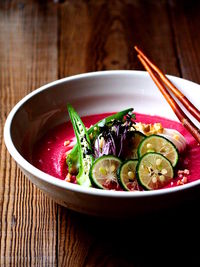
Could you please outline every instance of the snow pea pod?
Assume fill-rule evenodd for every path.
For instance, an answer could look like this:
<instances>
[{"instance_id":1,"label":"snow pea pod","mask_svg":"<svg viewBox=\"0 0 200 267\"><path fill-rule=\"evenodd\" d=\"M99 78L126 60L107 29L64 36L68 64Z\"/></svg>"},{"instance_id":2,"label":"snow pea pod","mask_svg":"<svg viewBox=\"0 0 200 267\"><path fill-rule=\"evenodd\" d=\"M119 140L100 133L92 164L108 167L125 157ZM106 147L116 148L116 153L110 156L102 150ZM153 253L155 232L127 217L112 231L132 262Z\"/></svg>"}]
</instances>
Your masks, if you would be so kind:
<instances>
[{"instance_id":1,"label":"snow pea pod","mask_svg":"<svg viewBox=\"0 0 200 267\"><path fill-rule=\"evenodd\" d=\"M68 106L68 110L69 114L73 127L77 141L77 148L79 165L79 169L77 177L77 181L80 185L88 187L91 186L89 175L90 168L93 162L93 158L90 152L91 150L91 146L89 136L85 127L81 119L77 113L69 103Z\"/></svg>"}]
</instances>

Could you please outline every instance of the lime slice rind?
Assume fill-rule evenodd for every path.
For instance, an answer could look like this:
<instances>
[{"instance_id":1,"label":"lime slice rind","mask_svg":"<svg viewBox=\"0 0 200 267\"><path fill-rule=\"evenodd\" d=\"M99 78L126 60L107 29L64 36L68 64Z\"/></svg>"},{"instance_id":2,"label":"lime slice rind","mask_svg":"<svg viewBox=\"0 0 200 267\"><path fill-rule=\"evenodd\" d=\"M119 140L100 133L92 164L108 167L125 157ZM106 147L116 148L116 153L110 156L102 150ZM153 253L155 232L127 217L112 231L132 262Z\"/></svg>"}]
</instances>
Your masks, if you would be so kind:
<instances>
[{"instance_id":1,"label":"lime slice rind","mask_svg":"<svg viewBox=\"0 0 200 267\"><path fill-rule=\"evenodd\" d=\"M100 189L108 189L107 186L107 184L112 182L118 184L117 174L117 170L120 164L121 164L121 160L118 158L114 156L110 155L105 155L107 156L98 157L100 158L96 159L92 166L90 170L90 174L89 174L92 184L96 187Z\"/></svg>"},{"instance_id":2,"label":"lime slice rind","mask_svg":"<svg viewBox=\"0 0 200 267\"><path fill-rule=\"evenodd\" d=\"M124 190L128 191L139 190L138 184L136 176L136 168L138 161L135 159L131 159L133 160L127 160L120 165L117 172L117 176L119 183Z\"/></svg>"},{"instance_id":3,"label":"lime slice rind","mask_svg":"<svg viewBox=\"0 0 200 267\"><path fill-rule=\"evenodd\" d=\"M173 167L170 161L165 157L161 154L157 153L147 153L141 157L137 165L136 169L136 173L139 184L146 190L154 190L159 189L163 187L170 182L170 181L174 176L174 172ZM161 169L158 164L160 162Z\"/></svg>"},{"instance_id":4,"label":"lime slice rind","mask_svg":"<svg viewBox=\"0 0 200 267\"><path fill-rule=\"evenodd\" d=\"M160 153L161 154L165 157L169 159L172 164L172 165L174 168L177 164L179 156L178 151L175 145L170 141L166 138L162 136L156 135L151 135L149 136L148 136L142 140L138 148L138 157L141 158L144 154L152 152Z\"/></svg>"}]
</instances>

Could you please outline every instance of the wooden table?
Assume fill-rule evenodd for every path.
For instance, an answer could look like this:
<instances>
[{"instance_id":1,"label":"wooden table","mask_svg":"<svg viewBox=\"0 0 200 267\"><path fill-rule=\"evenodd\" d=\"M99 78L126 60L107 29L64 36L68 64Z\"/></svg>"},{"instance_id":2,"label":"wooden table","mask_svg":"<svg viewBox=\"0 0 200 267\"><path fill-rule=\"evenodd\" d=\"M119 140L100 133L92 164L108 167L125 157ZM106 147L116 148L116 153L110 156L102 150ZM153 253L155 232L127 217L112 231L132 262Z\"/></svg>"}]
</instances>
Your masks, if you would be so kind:
<instances>
[{"instance_id":1,"label":"wooden table","mask_svg":"<svg viewBox=\"0 0 200 267\"><path fill-rule=\"evenodd\" d=\"M165 73L179 76L200 83L200 1L187 1L109 0L27 1L23 0L17 1L0 1L0 109L1 113L0 150L0 210L1 244L1 266L134 266L149 266L162 265L175 266L171 256L174 256L178 267L181 260L189 266L199 266L199 256L198 251L200 232L199 206L200 200L188 200L173 209L139 217L129 221L114 221L91 218L71 211L58 205L39 190L25 177L10 156L3 141L3 125L10 110L21 98L40 86L57 79L71 75L90 71L114 69L143 69L137 59L132 45L139 44ZM198 242L195 250L195 238Z\"/></svg>"}]
</instances>

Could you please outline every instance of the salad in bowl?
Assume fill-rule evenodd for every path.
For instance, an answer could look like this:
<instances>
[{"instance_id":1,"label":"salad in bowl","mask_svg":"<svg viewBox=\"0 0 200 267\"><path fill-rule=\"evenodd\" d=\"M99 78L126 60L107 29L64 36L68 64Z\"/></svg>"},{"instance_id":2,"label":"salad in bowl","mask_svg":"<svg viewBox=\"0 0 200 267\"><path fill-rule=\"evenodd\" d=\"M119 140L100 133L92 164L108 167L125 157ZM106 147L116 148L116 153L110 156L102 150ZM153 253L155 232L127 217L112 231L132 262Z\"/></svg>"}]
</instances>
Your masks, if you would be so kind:
<instances>
[{"instance_id":1,"label":"salad in bowl","mask_svg":"<svg viewBox=\"0 0 200 267\"><path fill-rule=\"evenodd\" d=\"M170 121L164 118L133 113L133 108L126 109L110 115L95 115L87 117L87 127L78 114L72 106L68 104L68 111L71 122L66 125L63 129L63 135L59 128L52 130L43 137L36 146L34 154L35 164L40 169L68 182L77 184L84 187L92 187L105 190L126 191L136 191L155 190L178 186L188 183L196 179L193 168L195 162L199 165L198 153L200 153L200 147L189 141L186 141L187 133L180 123ZM67 139L67 132L73 127L74 135L70 133ZM48 167L51 161L54 167L54 172ZM59 152L53 148L61 147ZM192 165L190 158L191 153L195 154L192 156ZM167 124L171 128L166 128ZM64 141L60 136L65 138Z\"/></svg>"}]
</instances>

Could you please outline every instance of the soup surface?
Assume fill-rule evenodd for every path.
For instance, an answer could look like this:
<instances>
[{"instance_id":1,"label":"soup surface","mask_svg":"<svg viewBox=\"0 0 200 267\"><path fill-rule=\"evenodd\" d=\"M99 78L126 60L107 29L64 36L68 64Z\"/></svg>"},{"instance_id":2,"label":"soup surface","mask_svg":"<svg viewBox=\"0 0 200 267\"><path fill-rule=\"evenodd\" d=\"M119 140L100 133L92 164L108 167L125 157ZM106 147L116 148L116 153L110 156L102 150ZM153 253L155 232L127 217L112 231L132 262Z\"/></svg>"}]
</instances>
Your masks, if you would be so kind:
<instances>
[{"instance_id":1,"label":"soup surface","mask_svg":"<svg viewBox=\"0 0 200 267\"><path fill-rule=\"evenodd\" d=\"M57 126L49 131L35 144L33 152L33 165L39 169L59 179L65 179L67 174L66 155L72 148L74 146L75 142L74 132L72 127L71 122L67 122ZM178 164L177 169L182 170L188 169L190 174L187 174L187 182L191 182L196 180L200 178L200 147L195 140L191 135L180 123L157 116L153 116L141 114L136 113L136 122L148 123L161 123L164 128L169 128L178 130L185 138L187 142L187 147L184 153L180 154L180 159ZM89 127L97 122L102 119L112 114L110 113L102 114L81 117L86 127ZM174 181L164 187L172 187L183 184L180 181L180 177L176 176L173 180Z\"/></svg>"}]
</instances>

